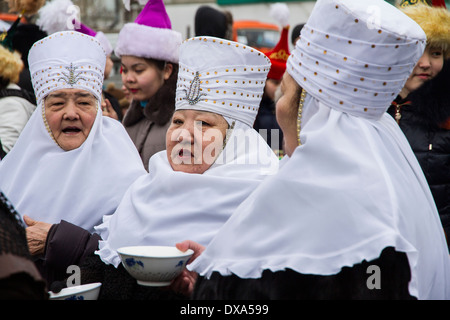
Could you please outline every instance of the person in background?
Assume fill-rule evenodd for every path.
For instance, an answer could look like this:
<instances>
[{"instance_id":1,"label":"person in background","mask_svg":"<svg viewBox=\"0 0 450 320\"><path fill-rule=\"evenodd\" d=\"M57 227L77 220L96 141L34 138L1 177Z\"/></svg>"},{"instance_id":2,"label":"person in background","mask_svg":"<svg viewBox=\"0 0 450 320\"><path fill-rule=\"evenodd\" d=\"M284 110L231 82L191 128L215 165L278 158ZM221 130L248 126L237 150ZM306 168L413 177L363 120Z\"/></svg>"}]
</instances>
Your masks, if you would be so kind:
<instances>
[{"instance_id":1,"label":"person in background","mask_svg":"<svg viewBox=\"0 0 450 320\"><path fill-rule=\"evenodd\" d=\"M233 18L231 12L219 10L207 5L201 5L197 10L195 14L194 22L194 26L195 36L211 36L225 39L232 40L233 24Z\"/></svg>"},{"instance_id":2,"label":"person in background","mask_svg":"<svg viewBox=\"0 0 450 320\"><path fill-rule=\"evenodd\" d=\"M24 66L19 53L0 44L0 138L3 156L0 159L4 158L12 149L36 107L34 98L25 90L18 86L19 78Z\"/></svg>"},{"instance_id":3,"label":"person in background","mask_svg":"<svg viewBox=\"0 0 450 320\"><path fill-rule=\"evenodd\" d=\"M75 31L65 31L52 34L33 45L28 58L33 85L37 99L37 107L22 132L14 147L0 163L0 188L23 217L28 227L27 234L31 235L44 233L36 226L36 221L45 221L51 223L58 223L62 220L79 225L91 231L102 219L103 215L113 213L128 187L140 176L146 172L135 146L121 124L117 121L102 115L100 105L106 55L100 43L92 37ZM61 275L46 267L46 261L40 258L45 254L40 248L46 237L34 236L33 241L29 241L29 248L43 277L51 283L52 279L58 279Z\"/></svg>"},{"instance_id":4,"label":"person in background","mask_svg":"<svg viewBox=\"0 0 450 320\"><path fill-rule=\"evenodd\" d=\"M266 84L264 89L264 93L257 116L255 120L254 127L265 139L277 155L281 157L284 155L283 138L283 134L276 118L276 94L282 79L284 73L286 69L286 62L290 54L288 38L289 28L288 20L289 18L289 9L285 3L276 3L271 5L270 15L278 21L282 28L280 39L273 49L265 53L271 62L271 68L267 78Z\"/></svg>"},{"instance_id":5,"label":"person in background","mask_svg":"<svg viewBox=\"0 0 450 320\"><path fill-rule=\"evenodd\" d=\"M115 50L115 54L121 59L121 68L122 82L130 93L132 98L131 103L122 122L138 150L145 167L148 171L148 163L151 156L156 153L165 149L165 136L174 110L176 85L178 70L178 49L181 42L181 34L171 29L171 22L162 0L148 1L133 23L128 23L121 29Z\"/></svg>"},{"instance_id":6,"label":"person in background","mask_svg":"<svg viewBox=\"0 0 450 320\"><path fill-rule=\"evenodd\" d=\"M38 26L34 24L35 17L41 7L45 4L45 0L23 0L21 1L8 1L9 12L18 15L15 21L8 30L5 38L2 38L2 45L10 50L19 52L21 56L24 66L19 78L18 85L26 94L31 96L33 101L36 102L28 68L27 58L30 47L38 40L43 38L48 35L40 30Z\"/></svg>"},{"instance_id":7,"label":"person in background","mask_svg":"<svg viewBox=\"0 0 450 320\"><path fill-rule=\"evenodd\" d=\"M267 178L239 207L206 248L187 268L200 274L194 292L193 299L450 299L450 258L438 213L422 170L404 135L392 117L385 112L400 90L426 48L426 35L419 25L392 5L382 0L364 2L357 0L318 0L289 59L281 87L282 95L277 104L277 117L286 139L286 150L289 157L275 176ZM382 14L377 24L373 24L370 6L377 6ZM190 247L190 242L182 242L178 247Z\"/></svg>"},{"instance_id":8,"label":"person in background","mask_svg":"<svg viewBox=\"0 0 450 320\"><path fill-rule=\"evenodd\" d=\"M291 38L291 43L295 48L296 43L298 40L300 36L300 33L302 29L305 24L303 22L302 24L298 24L292 29Z\"/></svg>"},{"instance_id":9,"label":"person in background","mask_svg":"<svg viewBox=\"0 0 450 320\"><path fill-rule=\"evenodd\" d=\"M447 243L450 248L450 93L448 84L450 80L450 13L445 7L445 2L443 7L436 6L432 7L424 4L414 5L402 5L401 10L420 25L427 35L427 46L423 55L419 60L411 75L406 82L403 88L388 110L388 113L394 117L408 140L420 164L429 185L440 216L443 227L447 237Z\"/></svg>"},{"instance_id":10,"label":"person in background","mask_svg":"<svg viewBox=\"0 0 450 320\"><path fill-rule=\"evenodd\" d=\"M34 104L36 100L34 95L34 91L32 85L29 69L27 57L30 49L33 44L37 41L47 36L47 32L42 31L36 24L28 22L30 23L20 23L17 28L13 35L12 42L12 48L21 54L22 62L23 60L24 67L20 75L18 85L21 89L26 91L33 98Z\"/></svg>"}]
</instances>

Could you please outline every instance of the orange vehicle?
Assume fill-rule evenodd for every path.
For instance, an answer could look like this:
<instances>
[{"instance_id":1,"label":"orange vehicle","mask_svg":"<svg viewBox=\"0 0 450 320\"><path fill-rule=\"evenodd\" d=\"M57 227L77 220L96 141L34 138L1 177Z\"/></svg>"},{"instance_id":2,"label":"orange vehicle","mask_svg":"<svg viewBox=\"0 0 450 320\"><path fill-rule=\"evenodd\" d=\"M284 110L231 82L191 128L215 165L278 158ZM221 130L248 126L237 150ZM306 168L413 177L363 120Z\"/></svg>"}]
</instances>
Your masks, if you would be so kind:
<instances>
[{"instance_id":1,"label":"orange vehicle","mask_svg":"<svg viewBox=\"0 0 450 320\"><path fill-rule=\"evenodd\" d=\"M17 14L5 13L1 13L0 11L0 20L7 22L12 24L18 17L18 15ZM25 17L22 17L20 21L20 22L25 23L26 23L26 21Z\"/></svg>"},{"instance_id":2,"label":"orange vehicle","mask_svg":"<svg viewBox=\"0 0 450 320\"><path fill-rule=\"evenodd\" d=\"M280 29L279 25L250 20L240 20L233 23L233 40L250 46L255 48L259 50L264 53L269 51L274 48L279 40L280 36Z\"/></svg>"}]
</instances>

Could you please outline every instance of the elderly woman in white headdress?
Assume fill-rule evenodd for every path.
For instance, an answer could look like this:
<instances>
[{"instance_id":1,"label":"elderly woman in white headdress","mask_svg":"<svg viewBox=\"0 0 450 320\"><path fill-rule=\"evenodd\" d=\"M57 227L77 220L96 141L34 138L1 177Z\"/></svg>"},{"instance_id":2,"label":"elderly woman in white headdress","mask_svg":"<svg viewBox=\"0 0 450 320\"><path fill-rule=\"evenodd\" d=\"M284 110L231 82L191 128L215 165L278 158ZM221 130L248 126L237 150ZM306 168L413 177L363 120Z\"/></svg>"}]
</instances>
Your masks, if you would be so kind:
<instances>
[{"instance_id":1,"label":"elderly woman in white headdress","mask_svg":"<svg viewBox=\"0 0 450 320\"><path fill-rule=\"evenodd\" d=\"M287 72L282 81L282 95L277 105L277 116L284 131L290 141L286 141L290 158L276 175L265 180L259 187L236 211L203 252L189 267L200 274L193 298L204 299L243 299L247 298L270 299L446 299L450 298L450 269L449 256L438 214L424 176L405 138L392 118L385 113L392 98L398 94L425 47L426 37L418 25L401 12L382 0L367 2L352 0L318 0L288 62ZM190 245L188 240L177 247L185 248Z\"/></svg>"},{"instance_id":2,"label":"elderly woman in white headdress","mask_svg":"<svg viewBox=\"0 0 450 320\"><path fill-rule=\"evenodd\" d=\"M263 179L277 171L279 160L261 136L253 128L253 122L257 113L270 63L269 59L257 50L231 41L209 37L198 37L185 41L180 47L180 71L178 77L176 97L176 110L172 118L166 137L167 150L155 154L149 161L149 174L139 178L127 191L115 213L104 217L103 223L96 227L96 233L92 235L80 229L81 238L87 239L88 249L98 245L98 251L83 260L81 267L81 283L102 282L101 299L161 299L179 297L171 291L141 287L124 269L117 251L120 247L140 245L174 246L179 240L192 239L206 246L220 227L225 223L236 208L259 184Z\"/></svg>"},{"instance_id":3,"label":"elderly woman in white headdress","mask_svg":"<svg viewBox=\"0 0 450 320\"><path fill-rule=\"evenodd\" d=\"M46 237L51 225L64 220L59 228L64 229L68 222L92 231L94 226L99 224L103 216L114 212L128 187L140 176L146 173L135 147L122 125L118 121L102 116L100 105L106 55L102 46L95 38L73 31L66 31L53 34L35 43L31 49L28 58L33 85L37 99L37 108L24 129L15 146L0 164L0 188L29 225L27 230L30 252L38 257L44 253ZM53 275L42 270L44 277L51 281ZM47 260L38 260L39 267L45 267ZM43 221L50 224L43 225L35 221Z\"/></svg>"}]
</instances>

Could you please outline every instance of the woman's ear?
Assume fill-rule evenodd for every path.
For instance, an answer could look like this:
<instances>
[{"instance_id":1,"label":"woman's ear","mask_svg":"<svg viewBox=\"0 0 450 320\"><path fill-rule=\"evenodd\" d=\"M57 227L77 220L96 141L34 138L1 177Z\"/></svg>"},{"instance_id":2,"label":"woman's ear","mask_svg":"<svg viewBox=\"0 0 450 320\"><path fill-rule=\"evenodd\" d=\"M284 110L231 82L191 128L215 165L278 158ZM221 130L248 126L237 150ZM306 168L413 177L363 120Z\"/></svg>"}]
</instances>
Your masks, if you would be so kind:
<instances>
[{"instance_id":1,"label":"woman's ear","mask_svg":"<svg viewBox=\"0 0 450 320\"><path fill-rule=\"evenodd\" d=\"M170 77L173 71L173 65L170 63L166 63L164 69L164 80L168 80Z\"/></svg>"}]
</instances>

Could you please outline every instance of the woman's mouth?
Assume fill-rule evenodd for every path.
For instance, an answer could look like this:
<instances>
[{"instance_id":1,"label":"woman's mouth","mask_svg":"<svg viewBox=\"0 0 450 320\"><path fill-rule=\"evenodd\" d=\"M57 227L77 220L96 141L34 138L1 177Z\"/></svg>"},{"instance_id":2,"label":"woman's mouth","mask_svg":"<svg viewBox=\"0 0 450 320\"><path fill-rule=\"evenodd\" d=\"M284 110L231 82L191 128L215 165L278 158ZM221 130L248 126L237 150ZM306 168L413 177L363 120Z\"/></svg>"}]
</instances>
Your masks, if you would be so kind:
<instances>
[{"instance_id":1,"label":"woman's mouth","mask_svg":"<svg viewBox=\"0 0 450 320\"><path fill-rule=\"evenodd\" d=\"M431 77L429 76L431 75L423 73L421 74L417 74L416 76L421 79L423 80L427 80Z\"/></svg>"},{"instance_id":2,"label":"woman's mouth","mask_svg":"<svg viewBox=\"0 0 450 320\"><path fill-rule=\"evenodd\" d=\"M191 150L188 150L183 148L179 150L178 156L181 158L189 158L189 159L193 156L190 151Z\"/></svg>"},{"instance_id":3,"label":"woman's mouth","mask_svg":"<svg viewBox=\"0 0 450 320\"><path fill-rule=\"evenodd\" d=\"M140 89L128 89L132 94L136 94L139 90Z\"/></svg>"},{"instance_id":4,"label":"woman's mouth","mask_svg":"<svg viewBox=\"0 0 450 320\"><path fill-rule=\"evenodd\" d=\"M69 127L67 127L62 130L62 132L66 134L73 135L78 133L81 132L81 129L77 127L71 126Z\"/></svg>"}]
</instances>

